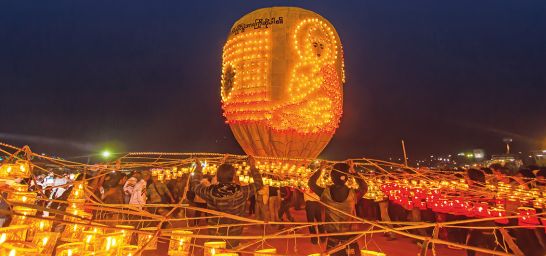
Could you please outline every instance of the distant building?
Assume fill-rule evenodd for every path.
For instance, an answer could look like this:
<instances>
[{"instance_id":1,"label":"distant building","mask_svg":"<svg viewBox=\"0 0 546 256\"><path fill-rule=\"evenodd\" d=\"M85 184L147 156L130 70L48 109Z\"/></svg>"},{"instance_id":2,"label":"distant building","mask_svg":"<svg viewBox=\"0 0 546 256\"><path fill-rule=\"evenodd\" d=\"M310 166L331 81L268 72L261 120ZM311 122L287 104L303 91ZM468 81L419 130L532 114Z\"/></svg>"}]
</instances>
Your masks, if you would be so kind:
<instances>
[{"instance_id":1,"label":"distant building","mask_svg":"<svg viewBox=\"0 0 546 256\"><path fill-rule=\"evenodd\" d=\"M492 155L491 159L485 162L487 166L497 163L513 171L517 171L522 165L523 167L523 161L517 156L510 154L505 154L501 155Z\"/></svg>"}]
</instances>

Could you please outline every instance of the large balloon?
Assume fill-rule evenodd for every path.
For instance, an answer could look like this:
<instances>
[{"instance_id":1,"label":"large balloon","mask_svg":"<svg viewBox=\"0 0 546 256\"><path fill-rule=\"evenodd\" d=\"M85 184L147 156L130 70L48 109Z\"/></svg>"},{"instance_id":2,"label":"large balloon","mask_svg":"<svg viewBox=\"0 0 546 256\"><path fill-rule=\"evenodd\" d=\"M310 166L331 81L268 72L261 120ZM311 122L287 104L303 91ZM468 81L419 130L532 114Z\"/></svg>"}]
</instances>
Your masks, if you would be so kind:
<instances>
[{"instance_id":1,"label":"large balloon","mask_svg":"<svg viewBox=\"0 0 546 256\"><path fill-rule=\"evenodd\" d=\"M248 155L300 158L316 158L331 139L339 124L342 113L344 73L342 46L338 35L334 28L326 19L311 11L293 7L274 7L255 10L240 19L233 25L223 49L221 88L222 105L225 116L237 140Z\"/></svg>"}]
</instances>

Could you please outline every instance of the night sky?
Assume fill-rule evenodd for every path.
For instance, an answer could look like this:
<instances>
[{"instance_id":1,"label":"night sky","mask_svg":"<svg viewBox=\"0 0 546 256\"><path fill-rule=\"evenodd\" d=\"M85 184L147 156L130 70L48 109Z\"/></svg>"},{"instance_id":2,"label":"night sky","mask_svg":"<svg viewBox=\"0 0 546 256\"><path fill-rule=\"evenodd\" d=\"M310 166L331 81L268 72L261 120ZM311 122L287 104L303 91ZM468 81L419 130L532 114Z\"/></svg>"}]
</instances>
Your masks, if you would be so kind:
<instances>
[{"instance_id":1,"label":"night sky","mask_svg":"<svg viewBox=\"0 0 546 256\"><path fill-rule=\"evenodd\" d=\"M0 0L0 141L20 145L29 144L36 151L69 157L92 153L107 146L119 151L242 152L222 117L219 92L222 47L233 23L240 17L257 8L275 6L297 6L317 12L335 25L344 46L347 80L345 85L344 112L340 127L321 157L337 159L360 156L384 158L401 156L400 139L405 139L409 158L421 158L433 153L452 153L475 148L484 148L489 154L503 151L502 137L513 137L515 152L546 147L546 1L284 1L280 2L258 1L112 1L18 1Z\"/></svg>"}]
</instances>

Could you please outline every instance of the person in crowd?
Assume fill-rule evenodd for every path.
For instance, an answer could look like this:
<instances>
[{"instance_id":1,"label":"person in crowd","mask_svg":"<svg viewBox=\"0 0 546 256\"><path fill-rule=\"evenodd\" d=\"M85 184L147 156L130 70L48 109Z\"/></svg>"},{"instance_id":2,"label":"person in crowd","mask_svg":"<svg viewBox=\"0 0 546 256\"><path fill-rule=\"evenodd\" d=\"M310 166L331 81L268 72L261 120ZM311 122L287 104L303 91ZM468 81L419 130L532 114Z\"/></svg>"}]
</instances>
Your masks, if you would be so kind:
<instances>
[{"instance_id":1,"label":"person in crowd","mask_svg":"<svg viewBox=\"0 0 546 256\"><path fill-rule=\"evenodd\" d=\"M292 205L294 206L294 210L299 211L297 210L301 210L302 206L304 207L305 201L303 197L303 193L299 190L297 189L293 189L292 192Z\"/></svg>"},{"instance_id":2,"label":"person in crowd","mask_svg":"<svg viewBox=\"0 0 546 256\"><path fill-rule=\"evenodd\" d=\"M130 194L131 196L129 200L129 204L141 210L146 203L147 199L147 181L150 179L151 175L149 171L144 171L140 174L142 175L138 175L132 176L139 180L132 186L128 183L130 179L125 183L124 190L125 194Z\"/></svg>"},{"instance_id":3,"label":"person in crowd","mask_svg":"<svg viewBox=\"0 0 546 256\"><path fill-rule=\"evenodd\" d=\"M466 239L467 245L485 248L494 249L494 237L490 230L476 229L468 229ZM466 181L469 186L469 191L480 191L486 188L484 186L486 181L485 174L481 170L473 169L469 169L467 172L467 177ZM467 225L471 226L494 227L495 223L492 221L484 221L480 222L476 222L470 223ZM466 250L468 256L472 256L476 255L476 252L472 250ZM489 198L479 195L485 200ZM464 230L458 232L460 233L454 233L457 235L464 231Z\"/></svg>"},{"instance_id":4,"label":"person in crowd","mask_svg":"<svg viewBox=\"0 0 546 256\"><path fill-rule=\"evenodd\" d=\"M192 188L191 197L190 196L191 200L193 206L202 209L207 209L207 202L203 198L198 195L195 194ZM193 215L194 219L194 224L195 226L199 225L200 221L201 221L200 216L204 215L202 211L198 210L195 210ZM207 187L211 185L211 181L207 178L202 178L201 182L199 183L203 186L207 186Z\"/></svg>"},{"instance_id":5,"label":"person in crowd","mask_svg":"<svg viewBox=\"0 0 546 256\"><path fill-rule=\"evenodd\" d=\"M357 198L361 198L367 190L367 184L361 179L355 179L360 187L356 190L352 190L345 184L354 172L352 161L347 163L338 163L334 165L330 175L334 185L323 188L317 185L317 181L321 174L320 171L316 171L311 177L309 181L309 186L312 191L319 196L320 200L327 206L325 212L325 222L345 222L353 220L350 214L354 211L354 206ZM325 224L324 228L327 233L340 233L352 231L352 224ZM345 236L334 236L328 237L327 245L327 249L333 248L345 243L354 237L350 235ZM353 242L345 248L332 254L332 256L351 255L360 255L359 247L357 242Z\"/></svg>"},{"instance_id":6,"label":"person in crowd","mask_svg":"<svg viewBox=\"0 0 546 256\"><path fill-rule=\"evenodd\" d=\"M65 200L66 202L72 192L73 188L74 188L73 183L70 183L67 188L63 190L63 192L60 196L55 198L55 201L50 204L50 208L54 210L63 211L67 208L68 205L64 203L59 203ZM82 181L84 176L83 174L78 174L75 179L74 181Z\"/></svg>"},{"instance_id":7,"label":"person in crowd","mask_svg":"<svg viewBox=\"0 0 546 256\"><path fill-rule=\"evenodd\" d=\"M280 209L280 203L281 201L279 193L279 188L274 186L269 186L269 190L268 193L269 197L268 204L270 218L268 219L273 222L278 222L279 220L278 213Z\"/></svg>"},{"instance_id":8,"label":"person in crowd","mask_svg":"<svg viewBox=\"0 0 546 256\"><path fill-rule=\"evenodd\" d=\"M250 197L249 202L248 215L251 216L255 213L256 198L254 194L253 196Z\"/></svg>"},{"instance_id":9,"label":"person in crowd","mask_svg":"<svg viewBox=\"0 0 546 256\"><path fill-rule=\"evenodd\" d=\"M255 194L256 200L255 206L256 210L255 209L257 219L259 219L265 221L269 221L269 215L267 211L268 206L269 194L269 186L265 185L259 190L258 190L256 196Z\"/></svg>"},{"instance_id":10,"label":"person in crowd","mask_svg":"<svg viewBox=\"0 0 546 256\"><path fill-rule=\"evenodd\" d=\"M281 199L281 203L280 208L278 212L278 216L280 221L284 221L282 216L286 215L289 221L293 222L294 218L292 217L290 212L290 208L292 204L292 200L291 199L294 193L293 192L291 188L286 186L284 186L280 188Z\"/></svg>"},{"instance_id":11,"label":"person in crowd","mask_svg":"<svg viewBox=\"0 0 546 256\"><path fill-rule=\"evenodd\" d=\"M388 198L384 198L384 199L378 202L380 213L381 220L384 221L391 222L391 219L389 213L389 202ZM383 235L387 236L387 240L394 240L396 239L396 235L395 234L391 232L388 232ZM388 223L388 227L393 228L393 226L389 224Z\"/></svg>"},{"instance_id":12,"label":"person in crowd","mask_svg":"<svg viewBox=\"0 0 546 256\"><path fill-rule=\"evenodd\" d=\"M164 183L158 180L158 176L154 174L148 182L147 187L147 196L148 194L147 202L150 204L171 204L175 202L174 198ZM149 209L152 213L161 215L165 215L169 211L168 207L161 206L157 207L152 207Z\"/></svg>"},{"instance_id":13,"label":"person in crowd","mask_svg":"<svg viewBox=\"0 0 546 256\"><path fill-rule=\"evenodd\" d=\"M167 186L173 197L176 203L180 202L184 193L185 187L186 186L187 174L182 175L184 176L179 176L175 179L171 179L167 184Z\"/></svg>"},{"instance_id":14,"label":"person in crowd","mask_svg":"<svg viewBox=\"0 0 546 256\"><path fill-rule=\"evenodd\" d=\"M538 169L535 175L536 176L535 185L540 188L545 188L546 186L546 168L541 168L539 169Z\"/></svg>"},{"instance_id":15,"label":"person in crowd","mask_svg":"<svg viewBox=\"0 0 546 256\"><path fill-rule=\"evenodd\" d=\"M520 169L514 176L510 177L513 181L512 184L517 186L521 186L526 189L529 189L535 187L535 181L534 183L535 175L531 169Z\"/></svg>"},{"instance_id":16,"label":"person in crowd","mask_svg":"<svg viewBox=\"0 0 546 256\"><path fill-rule=\"evenodd\" d=\"M494 179L493 171L488 167L482 167L480 170L485 174L486 184L490 184Z\"/></svg>"},{"instance_id":17,"label":"person in crowd","mask_svg":"<svg viewBox=\"0 0 546 256\"><path fill-rule=\"evenodd\" d=\"M135 185L142 179L140 172L136 172L132 172L130 176L125 183L123 187L124 195L124 200L125 204L129 204L131 198L134 190Z\"/></svg>"},{"instance_id":18,"label":"person in crowd","mask_svg":"<svg viewBox=\"0 0 546 256\"><path fill-rule=\"evenodd\" d=\"M545 241L541 241L543 237L540 233L530 229L514 229L512 232L516 238L516 242L519 248L527 255L544 255L544 248L540 245ZM529 169L524 168L519 170L514 176L510 177L514 182L511 183L516 186L520 186L526 189L532 188L536 186L535 181L535 174ZM517 221L513 220L509 220L513 224L517 225Z\"/></svg>"},{"instance_id":19,"label":"person in crowd","mask_svg":"<svg viewBox=\"0 0 546 256\"><path fill-rule=\"evenodd\" d=\"M64 176L56 176L54 179L53 189L52 194L52 198L59 198L62 196L66 189L66 186L64 186L67 182L67 181Z\"/></svg>"},{"instance_id":20,"label":"person in crowd","mask_svg":"<svg viewBox=\"0 0 546 256\"><path fill-rule=\"evenodd\" d=\"M249 155L250 172L255 183L246 186L238 185L234 181L236 170L231 164L224 163L218 167L216 177L218 183L210 185L201 183L203 177L201 164L199 162L191 179L192 189L196 195L204 199L207 203L208 209L233 215L240 216L244 215L246 201L253 195L263 187L262 178L256 167L255 159ZM224 227L213 229L209 229L209 232L214 235L229 236L237 236L242 234L243 227L238 225L228 227ZM218 218L208 218L208 225L238 224L240 221L227 217L220 217ZM233 248L239 244L238 240L229 239L226 243L229 248Z\"/></svg>"},{"instance_id":21,"label":"person in crowd","mask_svg":"<svg viewBox=\"0 0 546 256\"><path fill-rule=\"evenodd\" d=\"M185 175L179 176L175 179L170 180L167 184L167 186L169 190L173 196L175 201L175 203L182 203L182 200L185 192L186 186L186 182L188 178L188 174L183 174ZM181 209L182 208L178 208L172 213L176 216L183 218L187 215L185 215L185 210Z\"/></svg>"},{"instance_id":22,"label":"person in crowd","mask_svg":"<svg viewBox=\"0 0 546 256\"><path fill-rule=\"evenodd\" d=\"M322 206L317 195L310 190L305 190L307 191L303 191L303 194L305 202L305 206L307 222L318 222L318 223L322 222ZM324 233L324 229L322 225L313 225L309 227L309 234L319 234ZM318 244L319 238L317 237L312 237L310 241L314 244ZM320 241L324 240L322 236Z\"/></svg>"},{"instance_id":23,"label":"person in crowd","mask_svg":"<svg viewBox=\"0 0 546 256\"><path fill-rule=\"evenodd\" d=\"M507 168L506 168L501 165L497 163L490 165L489 167L493 173L493 175L492 182L495 183L502 182L506 184L510 184L510 180L508 176L507 175L508 171Z\"/></svg>"},{"instance_id":24,"label":"person in crowd","mask_svg":"<svg viewBox=\"0 0 546 256\"><path fill-rule=\"evenodd\" d=\"M43 193L39 194L39 200L37 204L38 205L43 208L42 210L38 210L36 216L42 216L46 217L49 216L49 212L45 209L49 208L49 206L51 203L50 198L52 190L50 186L46 186L46 187L42 189L42 192Z\"/></svg>"},{"instance_id":25,"label":"person in crowd","mask_svg":"<svg viewBox=\"0 0 546 256\"><path fill-rule=\"evenodd\" d=\"M108 204L115 204L120 205L124 204L124 197L123 186L127 179L125 174L115 172L107 176L111 177L103 184L104 192L101 199L102 199L103 203ZM110 219L114 220L121 219L121 215L113 212L109 212L104 216L106 219Z\"/></svg>"}]
</instances>

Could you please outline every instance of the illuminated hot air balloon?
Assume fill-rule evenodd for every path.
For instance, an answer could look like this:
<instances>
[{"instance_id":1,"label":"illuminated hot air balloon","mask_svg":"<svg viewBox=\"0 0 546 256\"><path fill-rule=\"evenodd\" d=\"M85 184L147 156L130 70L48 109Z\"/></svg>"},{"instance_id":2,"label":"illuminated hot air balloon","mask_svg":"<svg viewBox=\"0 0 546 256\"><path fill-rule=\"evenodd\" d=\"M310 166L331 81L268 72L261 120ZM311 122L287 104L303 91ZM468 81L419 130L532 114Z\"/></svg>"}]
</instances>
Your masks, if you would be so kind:
<instances>
[{"instance_id":1,"label":"illuminated hot air balloon","mask_svg":"<svg viewBox=\"0 0 546 256\"><path fill-rule=\"evenodd\" d=\"M343 52L339 37L333 26L325 19L314 12L294 7L274 7L255 10L241 18L233 25L223 49L221 85L222 109L235 137L246 153L250 155L301 158L316 158L331 139L339 123L342 114L344 73Z\"/></svg>"}]
</instances>

